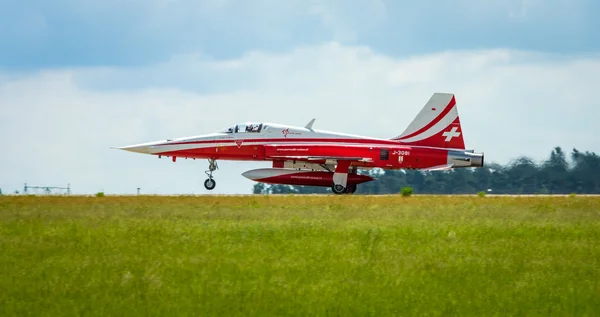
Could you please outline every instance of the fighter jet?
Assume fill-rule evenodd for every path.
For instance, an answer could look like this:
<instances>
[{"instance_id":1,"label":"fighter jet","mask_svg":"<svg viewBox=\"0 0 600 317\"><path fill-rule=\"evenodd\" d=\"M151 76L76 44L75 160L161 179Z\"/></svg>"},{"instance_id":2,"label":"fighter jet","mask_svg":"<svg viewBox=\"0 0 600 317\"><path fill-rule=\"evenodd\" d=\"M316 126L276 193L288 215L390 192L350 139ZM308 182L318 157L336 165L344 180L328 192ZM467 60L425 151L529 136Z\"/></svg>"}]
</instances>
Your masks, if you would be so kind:
<instances>
[{"instance_id":1,"label":"fighter jet","mask_svg":"<svg viewBox=\"0 0 600 317\"><path fill-rule=\"evenodd\" d=\"M212 173L218 168L217 160L250 161L272 161L272 168L255 169L242 173L246 178L262 183L319 186L330 187L335 194L353 194L359 184L375 180L371 176L359 174L358 169L380 168L386 170L408 169L431 170L445 170L455 168L482 167L484 163L484 153L477 153L471 149L466 150L454 93L434 93L402 134L388 139L370 137L315 129L313 119L303 127L264 122L247 122L233 125L210 134L157 141L121 147L119 149L139 153L172 158L173 162L178 158L208 159L207 179L204 183L206 190L212 190L217 185Z\"/></svg>"}]
</instances>

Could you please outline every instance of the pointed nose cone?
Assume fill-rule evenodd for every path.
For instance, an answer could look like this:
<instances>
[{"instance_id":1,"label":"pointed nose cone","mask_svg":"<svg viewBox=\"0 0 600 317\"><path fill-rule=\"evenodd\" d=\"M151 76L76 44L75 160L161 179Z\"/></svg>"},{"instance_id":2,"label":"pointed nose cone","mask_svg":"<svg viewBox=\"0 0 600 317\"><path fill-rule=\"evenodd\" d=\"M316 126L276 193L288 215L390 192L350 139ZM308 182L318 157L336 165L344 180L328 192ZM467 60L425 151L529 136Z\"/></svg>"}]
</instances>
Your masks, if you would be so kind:
<instances>
[{"instance_id":1,"label":"pointed nose cone","mask_svg":"<svg viewBox=\"0 0 600 317\"><path fill-rule=\"evenodd\" d=\"M159 141L143 143L139 144L131 145L120 147L116 147L116 149L118 149L137 153L146 154L158 154L161 150L160 146L164 144L170 140L166 140L168 141Z\"/></svg>"},{"instance_id":2,"label":"pointed nose cone","mask_svg":"<svg viewBox=\"0 0 600 317\"><path fill-rule=\"evenodd\" d=\"M127 151L139 153L144 154L150 154L150 150L148 145L133 145L129 146L126 146L117 148L119 149Z\"/></svg>"}]
</instances>

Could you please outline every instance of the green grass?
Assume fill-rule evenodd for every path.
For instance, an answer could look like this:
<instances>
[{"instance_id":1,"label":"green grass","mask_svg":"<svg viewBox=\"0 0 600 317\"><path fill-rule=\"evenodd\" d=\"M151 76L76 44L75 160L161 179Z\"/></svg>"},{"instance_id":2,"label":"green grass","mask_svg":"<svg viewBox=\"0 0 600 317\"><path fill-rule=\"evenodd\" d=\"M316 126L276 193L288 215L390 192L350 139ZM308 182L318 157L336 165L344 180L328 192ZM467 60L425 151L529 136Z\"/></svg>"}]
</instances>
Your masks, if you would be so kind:
<instances>
[{"instance_id":1,"label":"green grass","mask_svg":"<svg viewBox=\"0 0 600 317\"><path fill-rule=\"evenodd\" d=\"M497 197L403 197L399 195L379 197L345 196L165 197L0 197L0 316L24 315L39 316L103 315L122 316L237 316L241 315L314 316L596 316L600 315L600 199L592 197L501 198Z\"/></svg>"}]
</instances>

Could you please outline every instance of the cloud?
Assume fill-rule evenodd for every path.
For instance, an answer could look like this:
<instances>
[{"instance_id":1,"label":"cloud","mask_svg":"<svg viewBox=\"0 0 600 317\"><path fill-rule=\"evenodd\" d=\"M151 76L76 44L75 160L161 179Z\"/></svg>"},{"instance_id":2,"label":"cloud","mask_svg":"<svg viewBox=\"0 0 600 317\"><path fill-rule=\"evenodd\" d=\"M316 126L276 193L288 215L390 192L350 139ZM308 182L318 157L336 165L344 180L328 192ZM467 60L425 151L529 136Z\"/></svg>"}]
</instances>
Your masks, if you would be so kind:
<instances>
[{"instance_id":1,"label":"cloud","mask_svg":"<svg viewBox=\"0 0 600 317\"><path fill-rule=\"evenodd\" d=\"M348 1L337 0L331 1L313 1L309 11L319 17L324 27L332 32L332 39L336 41L352 42L356 42L359 36L380 29L386 19L386 10L387 6L383 0L358 0L353 2L352 5L348 5Z\"/></svg>"},{"instance_id":2,"label":"cloud","mask_svg":"<svg viewBox=\"0 0 600 317\"><path fill-rule=\"evenodd\" d=\"M109 147L207 133L247 120L303 125L315 116L315 128L380 137L394 137L407 126L434 91L456 93L467 146L486 153L486 161L503 163L520 155L527 155L539 160L545 158L554 146L600 152L596 119L600 114L596 102L596 86L600 79L600 56L565 56L513 50L456 51L394 59L364 46L350 46L333 42L321 45L300 47L283 53L256 51L235 59L221 61L194 54L175 56L166 62L150 66L61 68L17 75L13 73L0 75L0 145L5 153L0 160L0 188L6 191L21 187L22 183L59 184L71 183L75 192L91 193L101 190L111 193L135 193L135 187L142 186L142 192L171 193L203 193L205 161L180 160L176 163L138 154L109 149ZM248 193L253 183L239 175L245 170L268 166L268 163L219 162L221 168L215 175L218 183L215 193Z\"/></svg>"},{"instance_id":3,"label":"cloud","mask_svg":"<svg viewBox=\"0 0 600 317\"><path fill-rule=\"evenodd\" d=\"M262 0L256 1L234 0L166 0L94 1L62 0L52 1L32 0L10 2L0 9L0 68L17 69L34 69L59 66L147 66L162 62L174 55L200 53L222 60L237 58L252 50L267 51L282 53L298 46L318 45L332 40L347 45L363 45L371 47L378 52L394 56L405 56L449 50L506 48L576 53L600 49L595 30L600 28L596 13L600 7L600 2L589 0L515 0L500 2L469 0L428 2L376 0L311 0Z\"/></svg>"}]
</instances>

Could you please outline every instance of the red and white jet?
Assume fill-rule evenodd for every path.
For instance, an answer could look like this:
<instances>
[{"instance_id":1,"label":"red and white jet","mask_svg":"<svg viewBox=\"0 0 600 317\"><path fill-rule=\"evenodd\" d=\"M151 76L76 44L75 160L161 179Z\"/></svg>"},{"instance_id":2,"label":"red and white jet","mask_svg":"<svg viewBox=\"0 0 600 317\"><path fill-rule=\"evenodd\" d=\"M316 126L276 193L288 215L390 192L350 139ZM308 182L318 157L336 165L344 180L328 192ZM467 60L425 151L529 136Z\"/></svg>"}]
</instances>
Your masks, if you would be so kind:
<instances>
[{"instance_id":1,"label":"red and white jet","mask_svg":"<svg viewBox=\"0 0 600 317\"><path fill-rule=\"evenodd\" d=\"M435 93L401 135L390 139L382 139L313 129L314 118L304 127L298 127L272 123L249 122L235 125L211 134L173 139L121 147L119 149L139 153L170 157L175 162L177 158L208 159L209 168L206 172L208 178L204 183L206 189L211 190L215 188L216 183L212 175L217 168L216 160L259 161L272 161L272 168L254 169L241 174L254 181L266 183L331 187L334 194L355 193L358 184L374 180L371 176L357 174L358 169L380 168L385 169L406 169L439 170L468 167L482 167L484 162L484 154L466 150L454 94L442 93Z\"/></svg>"}]
</instances>

